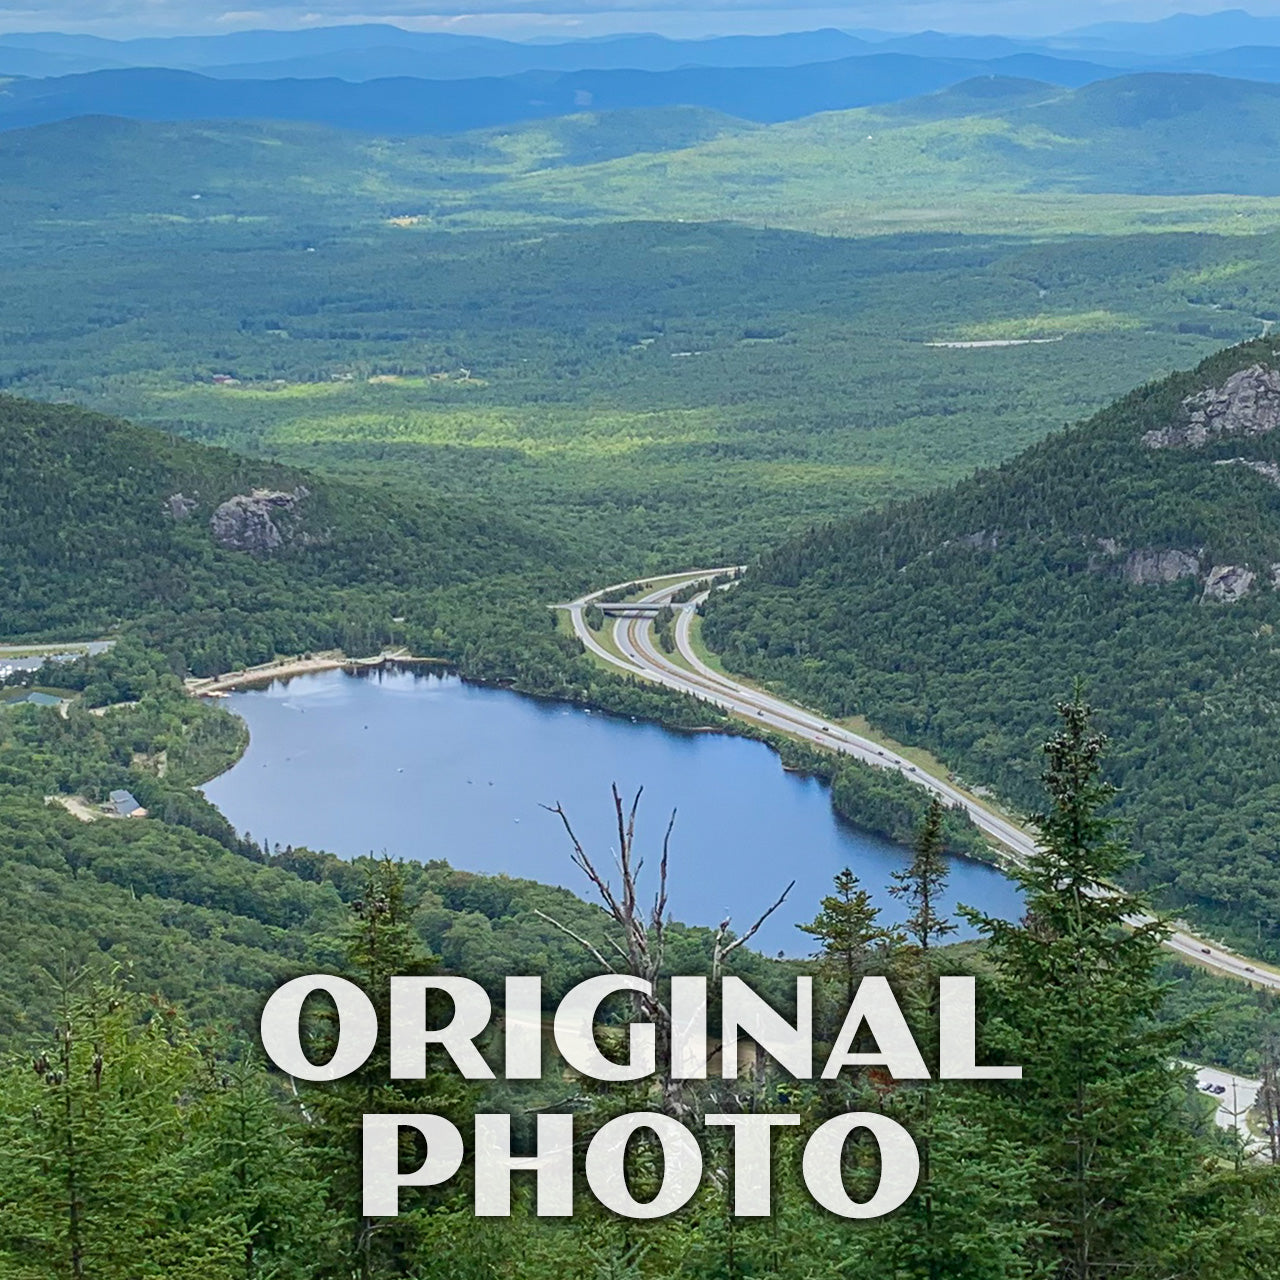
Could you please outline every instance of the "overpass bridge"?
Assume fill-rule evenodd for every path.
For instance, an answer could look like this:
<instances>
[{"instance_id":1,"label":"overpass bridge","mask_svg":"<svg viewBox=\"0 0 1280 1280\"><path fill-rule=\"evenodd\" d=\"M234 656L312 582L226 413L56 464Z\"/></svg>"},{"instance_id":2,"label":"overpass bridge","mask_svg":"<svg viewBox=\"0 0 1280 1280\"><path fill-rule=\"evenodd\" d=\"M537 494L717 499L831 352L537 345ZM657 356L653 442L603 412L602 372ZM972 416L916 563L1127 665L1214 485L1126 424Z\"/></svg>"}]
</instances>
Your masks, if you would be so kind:
<instances>
[{"instance_id":1,"label":"overpass bridge","mask_svg":"<svg viewBox=\"0 0 1280 1280\"><path fill-rule=\"evenodd\" d=\"M653 618L665 608L678 612L688 607L688 604L674 604L662 601L604 602L592 602L604 615L612 617L628 617Z\"/></svg>"}]
</instances>

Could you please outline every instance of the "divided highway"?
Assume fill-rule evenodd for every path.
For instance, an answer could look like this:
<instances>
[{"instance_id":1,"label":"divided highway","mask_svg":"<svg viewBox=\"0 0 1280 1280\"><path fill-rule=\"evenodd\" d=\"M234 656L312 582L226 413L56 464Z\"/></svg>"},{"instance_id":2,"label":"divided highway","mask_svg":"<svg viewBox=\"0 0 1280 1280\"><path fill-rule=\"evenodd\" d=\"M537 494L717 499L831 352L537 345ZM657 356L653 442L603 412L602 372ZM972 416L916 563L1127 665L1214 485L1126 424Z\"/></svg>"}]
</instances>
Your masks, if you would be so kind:
<instances>
[{"instance_id":1,"label":"divided highway","mask_svg":"<svg viewBox=\"0 0 1280 1280\"><path fill-rule=\"evenodd\" d=\"M895 770L952 805L962 806L978 828L997 841L1015 863L1033 853L1037 846L1028 830L946 781L930 775L899 753L778 697L743 684L712 669L699 658L691 643L690 630L697 606L708 595L706 590L689 602L672 606L676 613L674 655L664 654L655 640L651 617L619 617L612 620L612 650L588 626L583 613L590 604L619 589L620 584L582 596L566 605L576 634L591 654L624 672L690 695L763 726L878 767ZM1222 974L1280 991L1280 974L1185 931L1174 930L1164 944L1172 950ZM643 603L665 603L684 589L734 568L697 570L648 580L639 585L652 588L642 598Z\"/></svg>"}]
</instances>

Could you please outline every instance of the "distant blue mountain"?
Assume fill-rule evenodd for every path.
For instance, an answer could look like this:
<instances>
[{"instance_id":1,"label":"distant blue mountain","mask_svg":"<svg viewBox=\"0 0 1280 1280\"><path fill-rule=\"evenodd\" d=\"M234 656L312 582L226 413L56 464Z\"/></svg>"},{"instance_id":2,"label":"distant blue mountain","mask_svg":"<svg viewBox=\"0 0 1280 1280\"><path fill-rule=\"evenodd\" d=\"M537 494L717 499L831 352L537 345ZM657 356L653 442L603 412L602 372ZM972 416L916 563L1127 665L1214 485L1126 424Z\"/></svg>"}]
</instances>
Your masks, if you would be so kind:
<instances>
[{"instance_id":1,"label":"distant blue mountain","mask_svg":"<svg viewBox=\"0 0 1280 1280\"><path fill-rule=\"evenodd\" d=\"M1213 51L1255 45L1280 45L1280 18L1254 16L1243 10L1235 9L1207 15L1180 13L1156 22L1117 22L1096 24L1069 31L1050 43L1059 48L1122 50L1157 57L1189 57Z\"/></svg>"},{"instance_id":2,"label":"distant blue mountain","mask_svg":"<svg viewBox=\"0 0 1280 1280\"><path fill-rule=\"evenodd\" d=\"M1039 77L1065 84L1081 84L1081 73L1058 69L1058 62L1089 63L1088 75L1142 71L1204 71L1229 77L1280 80L1276 49L1280 47L1280 18L1260 18L1235 10L1207 16L1180 15L1155 23L1104 23L1042 40L925 31L908 35L828 29L777 35L684 40L642 34L545 43L521 42L444 33L408 31L384 22L288 31L246 31L212 36L162 37L122 41L56 32L0 35L0 76L55 77L132 68L168 68L231 81L300 79L363 82L401 78L466 81L541 73L562 76L586 71L688 72L695 68L775 70L899 55L914 59ZM894 96L903 97L938 85L915 63L916 71ZM879 74L873 64L863 72L871 85ZM839 95L829 105L854 105L853 100ZM885 90L877 88L867 102L884 100ZM1050 61L1013 63L1010 59L1046 59ZM502 94L503 112L513 109Z\"/></svg>"},{"instance_id":3,"label":"distant blue mountain","mask_svg":"<svg viewBox=\"0 0 1280 1280\"><path fill-rule=\"evenodd\" d=\"M363 24L292 31L249 31L214 36L153 38L121 41L58 33L0 35L0 74L50 75L144 66L188 70L227 79L335 78L357 81L405 76L430 79L467 79L542 71L617 70L670 71L695 67L790 67L886 53L986 62L1022 54L1056 55L1044 42L929 32L899 37L878 32L874 40L832 29L759 36L736 36L684 41L646 34L564 42L528 43L442 33L410 32L389 24ZM1127 66L1123 56L1106 50L1106 63Z\"/></svg>"},{"instance_id":4,"label":"distant blue mountain","mask_svg":"<svg viewBox=\"0 0 1280 1280\"><path fill-rule=\"evenodd\" d=\"M674 40L654 35L636 35L589 41L538 44L438 33L410 32L388 24L367 24L292 31L255 31L203 37L183 37L112 41L97 37L44 33L0 36L0 50L76 60L77 65L49 71L25 71L0 59L0 71L40 74L145 66L200 71L223 78L337 77L354 80L403 76L436 79L457 79L512 75L534 70L559 71L602 69L672 70L690 66L788 66L835 60L877 50L874 44L833 29L768 36L736 36L703 40Z\"/></svg>"},{"instance_id":5,"label":"distant blue mountain","mask_svg":"<svg viewBox=\"0 0 1280 1280\"><path fill-rule=\"evenodd\" d=\"M1280 82L1280 47L1255 46L1230 49L1196 55L1170 64L1170 69L1203 72L1225 77L1257 81Z\"/></svg>"},{"instance_id":6,"label":"distant blue mountain","mask_svg":"<svg viewBox=\"0 0 1280 1280\"><path fill-rule=\"evenodd\" d=\"M621 70L527 73L511 77L462 80L388 79L353 84L342 80L221 80L188 72L157 69L112 70L66 77L11 81L0 94L0 128L19 128L87 115L107 115L146 120L265 119L305 121L361 131L404 135L457 132L585 111L674 106L703 106L750 121L771 123L821 112L896 101L985 75L1031 78L1073 88L1112 75L1110 68L1027 53L987 62L924 58L888 53L794 67L752 68L694 68L664 72Z\"/></svg>"}]
</instances>

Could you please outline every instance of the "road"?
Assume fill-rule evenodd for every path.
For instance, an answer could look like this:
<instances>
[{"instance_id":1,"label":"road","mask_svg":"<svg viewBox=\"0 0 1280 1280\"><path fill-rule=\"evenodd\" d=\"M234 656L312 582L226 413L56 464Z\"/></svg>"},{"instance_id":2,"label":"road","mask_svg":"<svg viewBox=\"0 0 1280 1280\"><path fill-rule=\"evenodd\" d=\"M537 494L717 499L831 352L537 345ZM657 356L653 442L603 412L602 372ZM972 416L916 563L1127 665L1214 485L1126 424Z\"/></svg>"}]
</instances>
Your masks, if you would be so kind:
<instances>
[{"instance_id":1,"label":"road","mask_svg":"<svg viewBox=\"0 0 1280 1280\"><path fill-rule=\"evenodd\" d=\"M1219 1068L1198 1066L1194 1068L1197 1083L1202 1092L1216 1096L1218 1106L1214 1120L1220 1128L1237 1131L1247 1149L1256 1149L1265 1145L1250 1132L1247 1122L1248 1114L1255 1107L1261 1087L1261 1081L1238 1076Z\"/></svg>"},{"instance_id":2,"label":"road","mask_svg":"<svg viewBox=\"0 0 1280 1280\"><path fill-rule=\"evenodd\" d=\"M588 651L619 670L695 697L762 726L826 749L834 750L871 765L895 770L948 803L962 807L977 827L997 842L1011 861L1021 861L1036 852L1034 837L1026 828L947 781L931 775L895 751L776 696L734 680L704 664L692 647L690 629L697 606L709 592L704 592L688 603L673 606L677 614L674 629L676 656L663 653L654 638L651 618L617 618L612 625L613 650L601 642L587 624L583 613L590 604L624 583L589 593L563 606L569 613L575 633ZM1280 991L1280 972L1186 931L1175 928L1164 942L1167 948L1219 974ZM646 580L640 585L654 588L641 597L646 602L666 601L687 586L735 570L734 566L717 569L703 569ZM1133 917L1135 926L1150 921L1148 917Z\"/></svg>"}]
</instances>

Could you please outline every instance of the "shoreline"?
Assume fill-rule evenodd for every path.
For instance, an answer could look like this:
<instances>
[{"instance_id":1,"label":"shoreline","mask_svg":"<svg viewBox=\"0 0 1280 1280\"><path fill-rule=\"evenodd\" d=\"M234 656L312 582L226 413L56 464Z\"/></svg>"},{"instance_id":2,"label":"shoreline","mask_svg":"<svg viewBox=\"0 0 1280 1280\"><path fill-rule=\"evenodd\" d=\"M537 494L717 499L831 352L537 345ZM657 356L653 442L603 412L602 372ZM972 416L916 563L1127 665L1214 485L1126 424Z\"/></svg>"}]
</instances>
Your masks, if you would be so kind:
<instances>
[{"instance_id":1,"label":"shoreline","mask_svg":"<svg viewBox=\"0 0 1280 1280\"><path fill-rule=\"evenodd\" d=\"M211 677L187 679L184 683L188 694L193 697L217 696L238 689L260 687L278 680L286 680L299 676L337 670L360 671L400 665L450 666L449 659L429 657L419 657L400 651L384 653L371 658L353 658L336 651L309 656L277 659L272 662Z\"/></svg>"}]
</instances>

